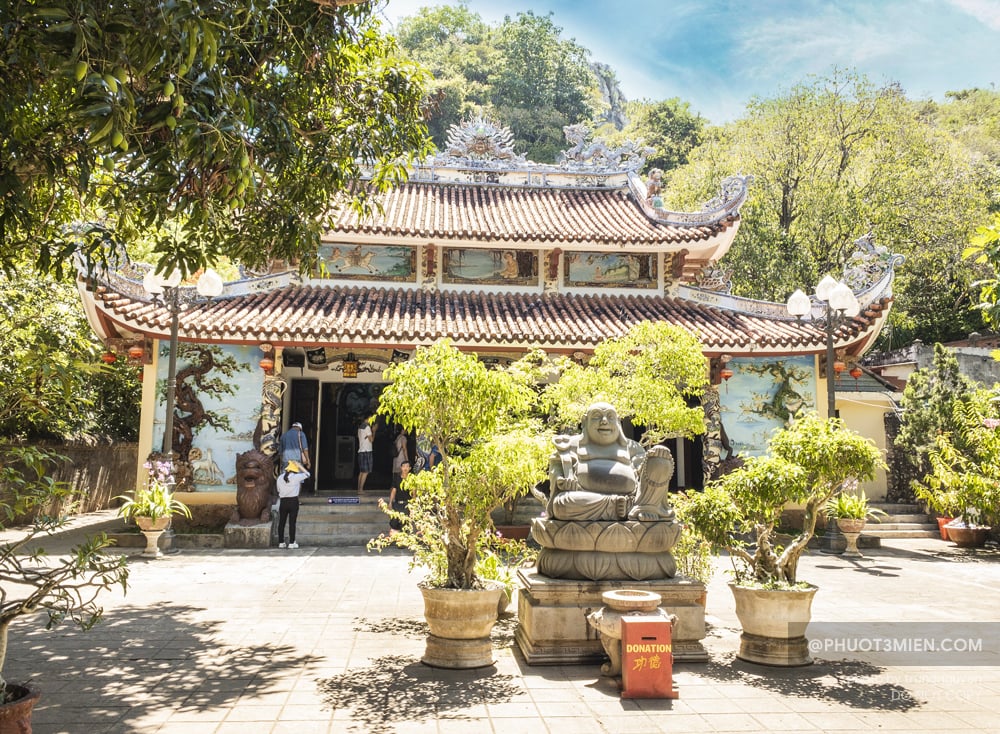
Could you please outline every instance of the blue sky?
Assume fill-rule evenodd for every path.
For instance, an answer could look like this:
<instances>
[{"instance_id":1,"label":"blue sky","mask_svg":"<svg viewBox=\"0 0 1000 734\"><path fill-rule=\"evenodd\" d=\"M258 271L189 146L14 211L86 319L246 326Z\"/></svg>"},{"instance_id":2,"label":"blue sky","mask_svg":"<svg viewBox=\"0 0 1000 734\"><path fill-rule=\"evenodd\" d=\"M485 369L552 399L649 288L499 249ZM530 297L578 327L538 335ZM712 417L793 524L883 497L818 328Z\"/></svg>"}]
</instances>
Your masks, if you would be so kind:
<instances>
[{"instance_id":1,"label":"blue sky","mask_svg":"<svg viewBox=\"0 0 1000 734\"><path fill-rule=\"evenodd\" d=\"M592 52L592 60L608 63L616 72L628 99L680 97L710 121L718 123L738 118L751 96L770 97L811 75L826 75L835 67L858 69L876 83L899 82L910 98L943 100L945 91L990 86L1000 81L1000 0L618 0L536 0L530 3L519 0L471 0L466 4L490 24L529 8L541 16L551 12L554 23ZM414 0L381 0L381 14L392 23L424 6L452 3Z\"/></svg>"}]
</instances>

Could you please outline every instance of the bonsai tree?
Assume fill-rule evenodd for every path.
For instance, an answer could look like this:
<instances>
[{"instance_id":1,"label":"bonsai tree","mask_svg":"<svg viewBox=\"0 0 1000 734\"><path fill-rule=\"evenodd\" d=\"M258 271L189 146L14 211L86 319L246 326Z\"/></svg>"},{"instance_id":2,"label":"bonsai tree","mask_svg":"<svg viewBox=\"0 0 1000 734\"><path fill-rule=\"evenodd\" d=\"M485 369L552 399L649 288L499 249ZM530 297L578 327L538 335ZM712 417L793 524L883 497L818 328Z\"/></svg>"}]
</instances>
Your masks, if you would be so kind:
<instances>
[{"instance_id":1,"label":"bonsai tree","mask_svg":"<svg viewBox=\"0 0 1000 734\"><path fill-rule=\"evenodd\" d=\"M737 584L750 583L774 588L797 585L797 563L815 531L816 522L829 499L858 481L874 479L876 468L882 465L881 453L871 441L846 428L840 419L823 420L813 412L796 417L791 425L776 433L769 443L769 456L748 458L744 466L710 483L703 492L688 491L685 515L693 530L711 543L728 551L733 560ZM783 509L792 502L804 506L801 532L782 548L778 545L776 537Z\"/></svg>"},{"instance_id":2,"label":"bonsai tree","mask_svg":"<svg viewBox=\"0 0 1000 734\"><path fill-rule=\"evenodd\" d=\"M427 568L429 585L457 589L477 588L481 582L475 571L479 552L492 528L491 512L506 501L528 490L546 476L549 448L542 429L525 421L536 397L527 370L489 368L474 354L461 352L445 339L425 348L418 348L411 360L391 366L384 375L390 383L381 394L378 412L438 448L442 459L433 469L410 474L405 485L411 496L407 513L393 515L402 521L402 531L374 539L369 547L379 549L391 544L414 550L414 564Z\"/></svg>"},{"instance_id":3,"label":"bonsai tree","mask_svg":"<svg viewBox=\"0 0 1000 734\"><path fill-rule=\"evenodd\" d=\"M988 390L979 390L952 406L952 421L955 431L937 434L928 456L931 471L914 485L917 497L935 511L951 517L961 517L966 526L996 526L1000 521L1000 405L997 392Z\"/></svg>"},{"instance_id":4,"label":"bonsai tree","mask_svg":"<svg viewBox=\"0 0 1000 734\"><path fill-rule=\"evenodd\" d=\"M67 618L86 630L100 621L104 610L96 603L100 592L115 586L127 589L128 571L125 556L109 556L102 553L113 542L103 533L90 538L64 556L49 558L37 542L61 528L66 520L39 515L20 538L0 545L0 704L25 696L25 686L8 684L3 674L10 626L15 619L41 611L47 614L46 629ZM46 476L46 469L59 458L49 452L30 447L6 447L0 453L0 530L24 516L33 516L55 499L67 495L70 489Z\"/></svg>"},{"instance_id":5,"label":"bonsai tree","mask_svg":"<svg viewBox=\"0 0 1000 734\"><path fill-rule=\"evenodd\" d=\"M647 448L669 438L679 436L692 437L705 432L704 410L699 406L691 407L690 401L700 398L708 386L708 369L699 339L684 328L663 322L642 322L635 325L622 337L605 341L595 348L594 355L586 366L564 359L557 363L558 381L549 383L544 392L544 402L560 428L576 428L589 405L599 400L614 404L620 416L646 428L640 442Z\"/></svg>"}]
</instances>

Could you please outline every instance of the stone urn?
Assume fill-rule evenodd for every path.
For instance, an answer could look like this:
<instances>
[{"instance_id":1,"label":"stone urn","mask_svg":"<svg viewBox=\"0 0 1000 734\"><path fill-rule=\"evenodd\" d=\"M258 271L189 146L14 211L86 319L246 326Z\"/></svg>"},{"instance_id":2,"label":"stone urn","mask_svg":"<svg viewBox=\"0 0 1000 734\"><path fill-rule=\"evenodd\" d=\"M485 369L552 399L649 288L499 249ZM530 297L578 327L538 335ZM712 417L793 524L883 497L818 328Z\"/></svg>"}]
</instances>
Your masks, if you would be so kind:
<instances>
[{"instance_id":1,"label":"stone urn","mask_svg":"<svg viewBox=\"0 0 1000 734\"><path fill-rule=\"evenodd\" d=\"M846 557L851 557L858 558L863 557L857 546L858 540L866 523L865 518L838 518L836 521L838 528L845 538L847 545L843 555Z\"/></svg>"},{"instance_id":2,"label":"stone urn","mask_svg":"<svg viewBox=\"0 0 1000 734\"><path fill-rule=\"evenodd\" d=\"M748 662L785 667L809 665L813 662L809 652L805 631L811 617L811 603L818 588L810 585L784 589L766 589L729 583L736 602L736 613L743 630L737 657Z\"/></svg>"},{"instance_id":3,"label":"stone urn","mask_svg":"<svg viewBox=\"0 0 1000 734\"><path fill-rule=\"evenodd\" d=\"M7 691L13 696L13 700L8 703L0 705L0 734L32 734L32 725L31 721L33 709L40 697L39 691L30 686L25 686L13 684L7 684Z\"/></svg>"},{"instance_id":4,"label":"stone urn","mask_svg":"<svg viewBox=\"0 0 1000 734\"><path fill-rule=\"evenodd\" d=\"M140 530L146 538L147 542L147 546L142 552L142 557L156 558L161 555L158 543L160 537L170 525L171 519L169 515L153 519L149 517L141 516L136 516L135 521Z\"/></svg>"},{"instance_id":5,"label":"stone urn","mask_svg":"<svg viewBox=\"0 0 1000 734\"><path fill-rule=\"evenodd\" d=\"M433 587L421 584L420 589L424 600L425 616L430 632L427 638L423 663L432 667L452 669L464 669L486 667L494 664L492 643L490 635L498 616L498 609L503 589L499 584L486 589L452 589Z\"/></svg>"}]
</instances>

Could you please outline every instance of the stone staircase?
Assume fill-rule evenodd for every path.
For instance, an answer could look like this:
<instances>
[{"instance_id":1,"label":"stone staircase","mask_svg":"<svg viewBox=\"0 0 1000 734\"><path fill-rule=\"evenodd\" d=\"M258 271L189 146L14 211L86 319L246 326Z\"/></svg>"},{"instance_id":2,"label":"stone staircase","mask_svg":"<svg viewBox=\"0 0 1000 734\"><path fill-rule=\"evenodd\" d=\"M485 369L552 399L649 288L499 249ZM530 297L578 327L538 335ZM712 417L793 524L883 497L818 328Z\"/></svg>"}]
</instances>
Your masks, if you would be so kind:
<instances>
[{"instance_id":1,"label":"stone staircase","mask_svg":"<svg viewBox=\"0 0 1000 734\"><path fill-rule=\"evenodd\" d=\"M353 493L337 493L330 495L305 496L300 498L300 508L297 523L297 543L304 547L364 547L370 539L389 531L388 518L377 506L378 499L388 500L388 492L365 492L360 498ZM276 519L272 536L276 544Z\"/></svg>"},{"instance_id":2,"label":"stone staircase","mask_svg":"<svg viewBox=\"0 0 1000 734\"><path fill-rule=\"evenodd\" d=\"M879 503L874 502L870 505L887 513L888 517L878 522L869 521L864 528L863 534L882 538L925 538L940 537L937 524L933 517L926 513L921 506L913 504Z\"/></svg>"}]
</instances>

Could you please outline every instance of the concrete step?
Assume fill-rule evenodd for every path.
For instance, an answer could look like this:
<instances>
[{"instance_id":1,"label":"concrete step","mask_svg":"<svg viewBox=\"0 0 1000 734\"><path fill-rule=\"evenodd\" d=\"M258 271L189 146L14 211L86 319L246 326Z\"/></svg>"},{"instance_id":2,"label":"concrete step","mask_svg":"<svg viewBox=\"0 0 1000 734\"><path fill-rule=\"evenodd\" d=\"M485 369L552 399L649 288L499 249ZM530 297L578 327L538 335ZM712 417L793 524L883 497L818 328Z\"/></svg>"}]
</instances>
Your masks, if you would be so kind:
<instances>
[{"instance_id":1,"label":"concrete step","mask_svg":"<svg viewBox=\"0 0 1000 734\"><path fill-rule=\"evenodd\" d=\"M870 506L881 510L890 515L905 514L916 514L927 515L925 508L918 504L891 503L889 502L869 502Z\"/></svg>"},{"instance_id":2,"label":"concrete step","mask_svg":"<svg viewBox=\"0 0 1000 734\"><path fill-rule=\"evenodd\" d=\"M863 532L868 535L885 539L892 538L930 538L941 537L936 525L933 528L929 526L920 528L890 529L874 528L867 526Z\"/></svg>"},{"instance_id":3,"label":"concrete step","mask_svg":"<svg viewBox=\"0 0 1000 734\"><path fill-rule=\"evenodd\" d=\"M367 492L360 497L353 493L344 492L327 496L323 495L301 497L297 526L296 539L300 546L327 547L364 547L373 537L389 532L388 517L378 508L378 499L388 500L388 492ZM276 519L272 541L276 543Z\"/></svg>"}]
</instances>

